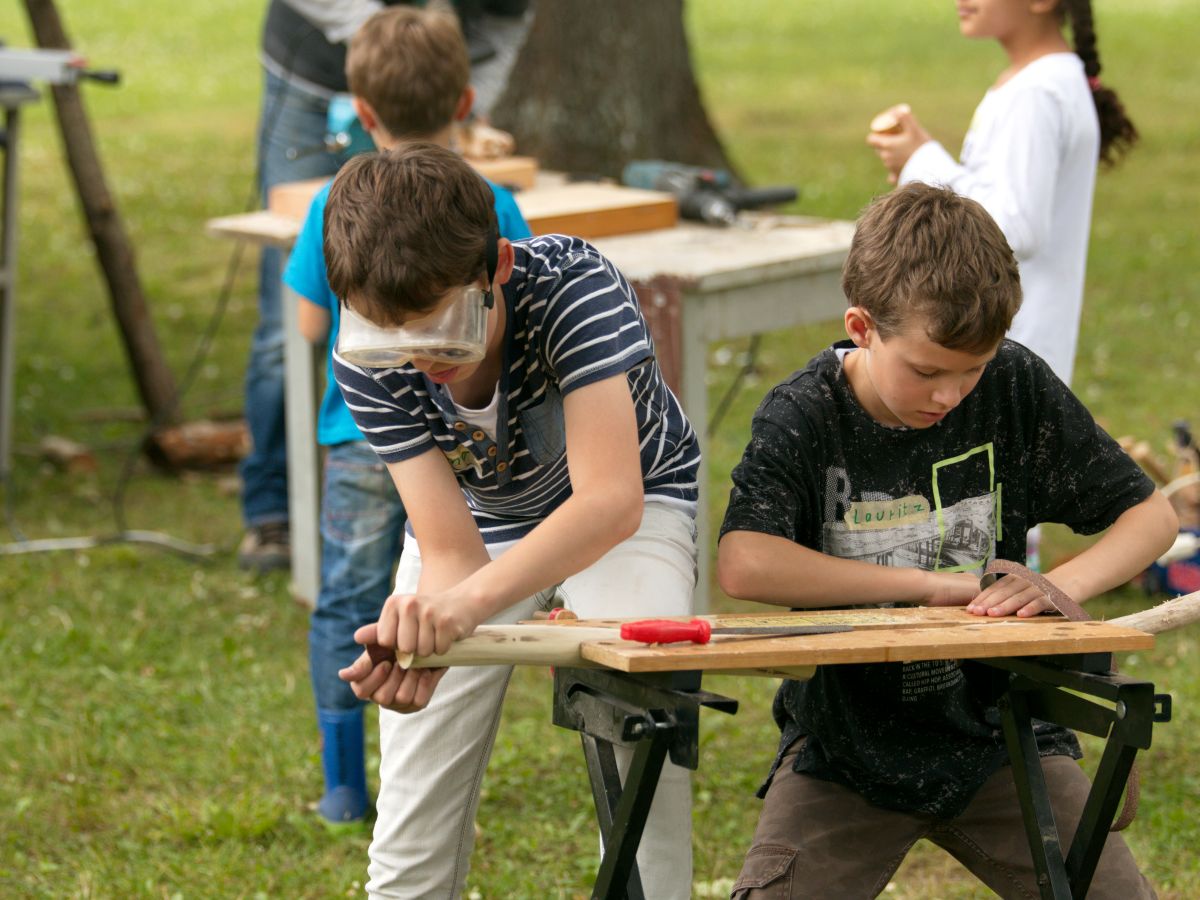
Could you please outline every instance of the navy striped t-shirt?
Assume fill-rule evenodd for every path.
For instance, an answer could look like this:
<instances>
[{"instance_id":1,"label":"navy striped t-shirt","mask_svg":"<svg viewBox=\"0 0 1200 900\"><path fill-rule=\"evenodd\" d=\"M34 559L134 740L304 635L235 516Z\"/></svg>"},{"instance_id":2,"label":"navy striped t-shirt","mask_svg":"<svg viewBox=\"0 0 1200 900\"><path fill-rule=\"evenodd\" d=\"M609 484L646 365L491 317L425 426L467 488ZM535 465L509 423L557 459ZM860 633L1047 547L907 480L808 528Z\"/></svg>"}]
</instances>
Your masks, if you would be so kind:
<instances>
[{"instance_id":1,"label":"navy striped t-shirt","mask_svg":"<svg viewBox=\"0 0 1200 900\"><path fill-rule=\"evenodd\" d=\"M334 354L334 375L358 427L384 462L402 461L425 452L436 444L453 467L486 544L516 540L529 532L571 494L561 396L583 386L624 372L635 407L645 496L694 512L698 494L697 477L700 455L697 439L676 397L667 388L655 359L653 343L631 287L618 270L590 244L578 238L551 234L513 243L516 267L503 289L506 316L496 435L462 418L446 386L434 383L410 365L383 369L356 368Z\"/></svg>"}]
</instances>

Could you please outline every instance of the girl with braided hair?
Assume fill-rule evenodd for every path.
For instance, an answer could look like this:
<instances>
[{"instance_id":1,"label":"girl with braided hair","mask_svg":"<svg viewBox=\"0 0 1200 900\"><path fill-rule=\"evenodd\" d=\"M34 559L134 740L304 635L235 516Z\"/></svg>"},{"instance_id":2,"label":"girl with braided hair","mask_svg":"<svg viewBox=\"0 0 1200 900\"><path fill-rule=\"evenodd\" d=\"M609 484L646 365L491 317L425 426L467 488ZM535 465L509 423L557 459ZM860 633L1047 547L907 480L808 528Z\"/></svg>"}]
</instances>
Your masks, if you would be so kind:
<instances>
[{"instance_id":1,"label":"girl with braided hair","mask_svg":"<svg viewBox=\"0 0 1200 900\"><path fill-rule=\"evenodd\" d=\"M1008 335L1040 355L1063 381L1070 384L1079 330L1094 183L1099 160L1111 166L1139 137L1115 92L1100 81L1101 66L1090 0L956 0L960 32L968 38L997 40L1010 62L977 106L958 162L924 129L907 105L895 107L878 117L867 140L879 155L894 185L917 181L946 186L981 203L998 223L1019 261L1024 301Z\"/></svg>"},{"instance_id":2,"label":"girl with braided hair","mask_svg":"<svg viewBox=\"0 0 1200 900\"><path fill-rule=\"evenodd\" d=\"M879 155L894 185L916 181L945 186L982 204L997 222L1018 259L1023 301L1007 336L1039 354L1063 382L1070 385L1079 334L1094 185L1099 160L1111 166L1139 137L1114 90L1103 84L1090 0L955 0L961 34L969 38L998 40L1010 61L975 110L958 162L925 130L907 105L894 107L875 119L867 141ZM1025 564L1039 572L1041 529L1035 526L1028 534ZM1073 48L1063 31L1069 27Z\"/></svg>"}]
</instances>

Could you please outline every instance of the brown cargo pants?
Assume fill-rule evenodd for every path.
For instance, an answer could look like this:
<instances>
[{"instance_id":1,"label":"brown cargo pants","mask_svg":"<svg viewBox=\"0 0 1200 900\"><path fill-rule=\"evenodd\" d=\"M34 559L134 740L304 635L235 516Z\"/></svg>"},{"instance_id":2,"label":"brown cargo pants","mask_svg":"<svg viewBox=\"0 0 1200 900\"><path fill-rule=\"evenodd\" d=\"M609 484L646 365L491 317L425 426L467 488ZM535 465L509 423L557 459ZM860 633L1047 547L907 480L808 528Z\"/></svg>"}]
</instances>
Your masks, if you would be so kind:
<instances>
[{"instance_id":1,"label":"brown cargo pants","mask_svg":"<svg viewBox=\"0 0 1200 900\"><path fill-rule=\"evenodd\" d=\"M949 821L878 808L844 786L793 772L794 750L785 756L765 799L753 842L732 892L733 900L798 900L802 898L873 898L883 891L912 846L922 837L943 848L1001 897L1035 900L1040 896L1010 767L1002 768L983 785L963 814ZM1063 847L1069 847L1091 785L1087 776L1070 756L1053 756L1041 760ZM1118 834L1109 834L1088 897L1133 900L1157 897L1152 887L1141 874L1124 840Z\"/></svg>"}]
</instances>

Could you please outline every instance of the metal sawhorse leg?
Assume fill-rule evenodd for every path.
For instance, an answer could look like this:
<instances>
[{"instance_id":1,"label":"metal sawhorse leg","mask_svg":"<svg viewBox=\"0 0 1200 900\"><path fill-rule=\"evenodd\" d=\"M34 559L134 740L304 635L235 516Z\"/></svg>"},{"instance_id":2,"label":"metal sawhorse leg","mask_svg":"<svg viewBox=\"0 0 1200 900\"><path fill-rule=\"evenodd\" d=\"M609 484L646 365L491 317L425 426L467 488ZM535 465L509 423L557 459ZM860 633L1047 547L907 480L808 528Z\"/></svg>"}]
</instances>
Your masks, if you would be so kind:
<instances>
[{"instance_id":1,"label":"metal sawhorse leg","mask_svg":"<svg viewBox=\"0 0 1200 900\"><path fill-rule=\"evenodd\" d=\"M737 701L702 690L700 671L632 675L600 669L560 669L555 670L554 724L580 732L604 845L604 854L592 894L592 898L642 900L644 896L635 857L665 759L694 771L698 766L699 712L702 705L732 714L737 710ZM634 755L622 787L613 748L615 744L634 745Z\"/></svg>"},{"instance_id":2,"label":"metal sawhorse leg","mask_svg":"<svg viewBox=\"0 0 1200 900\"><path fill-rule=\"evenodd\" d=\"M1000 700L1002 723L1041 896L1046 900L1066 900L1086 897L1138 749L1149 749L1153 722L1169 722L1171 711L1170 695L1155 695L1153 684L1112 673L1111 654L1091 654L1087 656L991 659L984 663L1010 672L1010 685ZM1034 719L1055 723L1106 739L1105 747L1072 844L1065 856L1050 805L1033 728Z\"/></svg>"}]
</instances>

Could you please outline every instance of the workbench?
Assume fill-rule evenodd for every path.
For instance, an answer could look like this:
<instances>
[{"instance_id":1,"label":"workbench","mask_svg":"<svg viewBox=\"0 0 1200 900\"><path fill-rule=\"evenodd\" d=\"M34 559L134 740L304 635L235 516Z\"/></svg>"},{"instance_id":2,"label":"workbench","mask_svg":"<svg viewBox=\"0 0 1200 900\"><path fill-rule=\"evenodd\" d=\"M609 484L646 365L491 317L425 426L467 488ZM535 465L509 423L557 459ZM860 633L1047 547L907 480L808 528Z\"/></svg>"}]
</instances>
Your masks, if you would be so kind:
<instances>
[{"instance_id":1,"label":"workbench","mask_svg":"<svg viewBox=\"0 0 1200 900\"><path fill-rule=\"evenodd\" d=\"M846 304L840 288L840 272L853 232L852 223L803 217L748 217L757 227L719 228L689 223L636 234L597 238L593 242L633 283L656 345L659 362L669 385L676 391L704 446L707 405L705 376L709 343L839 317ZM319 449L316 444L316 413L324 370L323 355L303 339L296 324L298 296L285 286L283 296L285 338L287 453L292 552L292 594L311 605L319 586L320 556L319 523ZM208 233L288 250L295 240L301 223L296 219L261 211L213 219L207 223ZM707 608L708 556L707 467L700 466L698 610ZM820 348L807 348L796 353L797 365Z\"/></svg>"},{"instance_id":2,"label":"workbench","mask_svg":"<svg viewBox=\"0 0 1200 900\"><path fill-rule=\"evenodd\" d=\"M769 616L709 616L713 627L743 626L850 625L850 631L779 638L714 637L712 643L650 646L592 635L578 645L581 667L555 669L554 722L580 732L605 849L592 896L596 898L643 898L635 854L664 761L692 769L699 767L698 726L700 708L735 713L737 702L702 689L703 675L724 671L783 667L796 671L821 665L967 658L1007 673L1008 686L998 705L1041 895L1049 900L1085 897L1137 751L1149 748L1153 723L1170 719L1170 696L1156 694L1153 684L1114 674L1112 652L1151 649L1154 635L1101 621L1071 622L1056 616L992 619L974 616L959 608L821 610ZM1033 719L1053 722L1103 738L1106 744L1074 840L1064 853L1052 814L1033 731ZM623 787L618 776L613 745L632 745L635 753ZM554 627L617 627L618 620L567 622Z\"/></svg>"}]
</instances>

